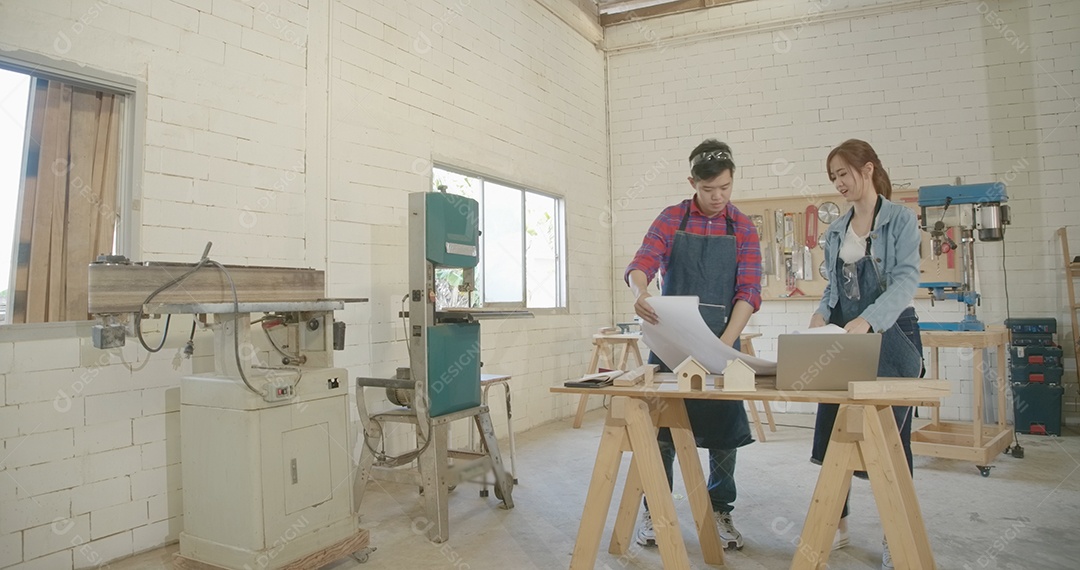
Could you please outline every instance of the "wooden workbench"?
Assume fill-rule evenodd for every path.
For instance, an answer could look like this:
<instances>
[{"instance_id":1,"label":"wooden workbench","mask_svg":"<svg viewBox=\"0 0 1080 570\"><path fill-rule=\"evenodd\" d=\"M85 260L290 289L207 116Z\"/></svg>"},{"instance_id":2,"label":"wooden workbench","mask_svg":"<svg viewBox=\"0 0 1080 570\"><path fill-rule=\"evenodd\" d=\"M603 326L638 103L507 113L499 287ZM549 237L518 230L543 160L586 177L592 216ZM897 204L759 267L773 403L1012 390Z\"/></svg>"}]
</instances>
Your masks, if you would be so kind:
<instances>
[{"instance_id":1,"label":"wooden workbench","mask_svg":"<svg viewBox=\"0 0 1080 570\"><path fill-rule=\"evenodd\" d=\"M592 343L594 347L590 361L585 373L587 375L598 372L598 366L602 357L608 369L627 370L629 356L633 356L639 366L645 364L637 344L643 336L639 333L601 334L594 334ZM761 442L766 442L766 437L755 402L747 402L751 421ZM589 393L581 394L572 426L576 429L580 428L587 410ZM761 337L761 333L743 333L740 337L741 352L751 356L757 356L751 340ZM776 425L769 402L763 402L764 408L770 431L776 433ZM616 364L616 348L622 346L621 356Z\"/></svg>"},{"instance_id":2,"label":"wooden workbench","mask_svg":"<svg viewBox=\"0 0 1080 570\"><path fill-rule=\"evenodd\" d=\"M854 400L844 391L786 392L773 389L775 378L759 376L757 392L727 393L717 390L679 392L674 381L648 387L590 389L553 387L552 393L611 395L612 399L601 440L570 565L571 570L594 568L623 453L633 453L608 551L621 557L628 549L643 494L648 500L664 569L690 569L690 565L656 441L656 427L670 427L705 563L722 567L724 555L708 498L703 472L686 412L685 399L787 401L840 404L835 426L803 528L802 538L791 565L792 570L825 568L854 470L867 471L896 568L929 570L936 567L891 408L895 405L937 405L939 398L906 399L900 396ZM673 376L659 374L660 381Z\"/></svg>"},{"instance_id":3,"label":"wooden workbench","mask_svg":"<svg viewBox=\"0 0 1080 570\"><path fill-rule=\"evenodd\" d=\"M939 406L933 406L930 423L918 429L913 429L911 447L914 454L974 462L984 476L989 476L989 464L1011 444L1012 430L1006 423L1008 382L1006 376L1006 356L1009 339L1008 331L1003 327L991 327L985 331L960 332L948 331L920 331L923 346L931 349L928 377L940 379L939 360L939 348L970 348L973 352L973 389L972 422L943 422L940 418ZM993 379L996 390L998 415L996 424L984 425L983 420L984 415L983 388L987 378ZM987 368L984 361L984 350L995 346L997 350L996 368Z\"/></svg>"}]
</instances>

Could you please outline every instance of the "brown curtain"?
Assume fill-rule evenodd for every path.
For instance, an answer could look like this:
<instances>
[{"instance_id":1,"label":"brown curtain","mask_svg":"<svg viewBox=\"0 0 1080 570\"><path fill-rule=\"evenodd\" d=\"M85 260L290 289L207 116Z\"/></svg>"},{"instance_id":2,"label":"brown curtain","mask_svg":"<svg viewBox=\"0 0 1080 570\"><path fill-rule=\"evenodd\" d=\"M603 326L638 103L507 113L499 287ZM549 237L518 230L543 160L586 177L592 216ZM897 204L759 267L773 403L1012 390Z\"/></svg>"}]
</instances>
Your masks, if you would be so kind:
<instances>
[{"instance_id":1,"label":"brown curtain","mask_svg":"<svg viewBox=\"0 0 1080 570\"><path fill-rule=\"evenodd\" d=\"M87 319L87 267L100 253L112 253L118 218L116 199L118 177L120 120L122 96L75 87L57 81L35 78L32 87L23 187L19 216L12 323L50 322Z\"/></svg>"}]
</instances>

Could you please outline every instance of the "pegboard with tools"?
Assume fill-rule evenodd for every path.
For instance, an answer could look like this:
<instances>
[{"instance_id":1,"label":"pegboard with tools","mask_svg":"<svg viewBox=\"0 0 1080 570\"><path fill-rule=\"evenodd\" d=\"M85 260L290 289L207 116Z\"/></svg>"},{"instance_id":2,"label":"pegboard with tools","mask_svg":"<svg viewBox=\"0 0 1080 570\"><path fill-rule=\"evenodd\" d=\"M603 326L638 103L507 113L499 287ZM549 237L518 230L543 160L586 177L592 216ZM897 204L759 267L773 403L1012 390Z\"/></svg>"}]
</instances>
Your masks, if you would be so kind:
<instances>
[{"instance_id":1,"label":"pegboard with tools","mask_svg":"<svg viewBox=\"0 0 1080 570\"><path fill-rule=\"evenodd\" d=\"M831 224L845 213L850 206L837 194L822 195L803 195L781 198L735 201L735 205L754 222L759 234L763 268L762 295L765 300L820 300L826 285L824 266L824 236ZM920 281L946 281L959 279L960 263L956 252L948 252L933 258L928 233L922 232L923 243ZM917 192L912 190L894 190L892 201L908 206L918 217Z\"/></svg>"}]
</instances>

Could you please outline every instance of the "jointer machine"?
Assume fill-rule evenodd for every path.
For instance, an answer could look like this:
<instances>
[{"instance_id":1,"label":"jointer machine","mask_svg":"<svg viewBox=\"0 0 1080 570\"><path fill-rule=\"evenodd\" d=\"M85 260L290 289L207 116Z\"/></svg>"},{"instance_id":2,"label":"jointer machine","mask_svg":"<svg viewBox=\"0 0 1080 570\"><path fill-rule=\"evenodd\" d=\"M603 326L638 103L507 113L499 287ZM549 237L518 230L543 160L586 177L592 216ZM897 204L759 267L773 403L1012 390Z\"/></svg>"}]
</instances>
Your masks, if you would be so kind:
<instances>
[{"instance_id":1,"label":"jointer machine","mask_svg":"<svg viewBox=\"0 0 1080 570\"><path fill-rule=\"evenodd\" d=\"M265 267L225 266L208 259L209 245L198 263L132 263L122 257L104 256L89 268L89 310L99 321L93 328L94 345L102 350L122 347L130 327L148 352L158 352L164 345L169 323L176 314L191 314L195 319L185 352L191 355L196 323L213 330L213 372L185 375L180 382L181 461L184 524L175 565L180 568L224 568L229 569L318 567L350 555L363 562L369 555L368 532L360 527L352 495L353 468L347 370L333 366L333 351L344 347L344 322L334 322L333 314L347 302L367 299L325 300L324 273L318 270ZM142 336L143 315L168 315L161 340L154 348ZM266 337L252 336L252 327L259 325ZM264 316L252 321L253 312Z\"/></svg>"},{"instance_id":2,"label":"jointer machine","mask_svg":"<svg viewBox=\"0 0 1080 570\"><path fill-rule=\"evenodd\" d=\"M507 510L514 507L512 477L505 471L487 406L481 402L481 319L530 317L531 313L521 310L494 310L474 307L475 272L480 256L479 203L473 199L443 192L424 192L409 194L409 273L408 310L400 315L408 320L407 333L410 367L398 369L395 378L357 378L356 399L363 430L363 445L354 495L359 506L367 480L377 479L418 485L423 495L426 519L413 527L418 531L423 530L432 542L445 542L449 537L448 492L462 481L485 480L489 471L494 473L496 496ZM452 421L471 418L480 434L481 451L449 449L449 428ZM402 423L415 432L416 449L393 456L387 454L383 444L387 423ZM466 307L440 306L437 278L445 270L460 271L461 283L457 290L470 300ZM399 407L378 413L368 413L365 389L385 389L387 399Z\"/></svg>"}]
</instances>

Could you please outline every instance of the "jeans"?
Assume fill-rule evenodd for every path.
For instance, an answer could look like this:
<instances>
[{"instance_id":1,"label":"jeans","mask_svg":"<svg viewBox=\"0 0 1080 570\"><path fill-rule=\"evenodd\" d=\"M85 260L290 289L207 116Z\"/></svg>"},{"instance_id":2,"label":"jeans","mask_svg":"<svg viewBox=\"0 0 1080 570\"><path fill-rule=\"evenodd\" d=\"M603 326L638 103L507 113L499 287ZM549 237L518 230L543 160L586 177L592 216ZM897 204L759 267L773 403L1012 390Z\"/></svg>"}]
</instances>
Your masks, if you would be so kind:
<instances>
[{"instance_id":1,"label":"jeans","mask_svg":"<svg viewBox=\"0 0 1080 570\"><path fill-rule=\"evenodd\" d=\"M709 475L707 483L707 487L713 511L724 513L730 513L734 508L733 504L736 499L737 493L734 475L735 470L737 449L709 449ZM660 450L670 490L673 486L673 467L676 451L672 442L658 441ZM648 509L647 500L644 507Z\"/></svg>"}]
</instances>

